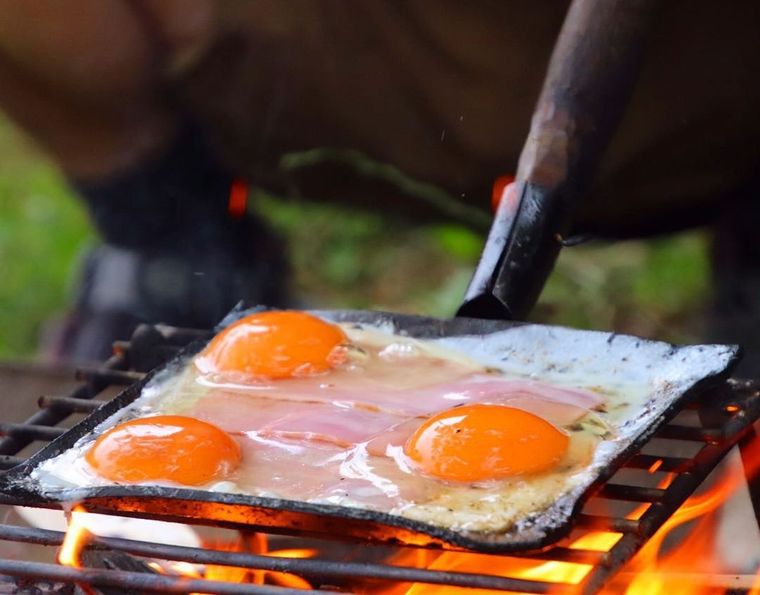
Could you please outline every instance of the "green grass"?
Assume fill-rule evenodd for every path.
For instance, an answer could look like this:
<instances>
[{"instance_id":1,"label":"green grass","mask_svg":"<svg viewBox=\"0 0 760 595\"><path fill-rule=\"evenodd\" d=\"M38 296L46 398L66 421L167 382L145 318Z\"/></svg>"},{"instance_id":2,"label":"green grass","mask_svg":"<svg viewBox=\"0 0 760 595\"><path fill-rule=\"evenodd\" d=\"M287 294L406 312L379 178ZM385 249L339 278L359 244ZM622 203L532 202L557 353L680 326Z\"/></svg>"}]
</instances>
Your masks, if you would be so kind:
<instances>
[{"instance_id":1,"label":"green grass","mask_svg":"<svg viewBox=\"0 0 760 595\"><path fill-rule=\"evenodd\" d=\"M280 200L262 193L254 201L273 226L289 237L295 289L305 305L318 306L385 309L449 317L457 308L480 252L483 238L460 225L441 225L418 228L390 224L379 215L348 212L337 207ZM83 210L55 168L6 121L0 120L0 347L0 357L17 358L33 356L44 322L63 311L72 294L71 279L80 253L95 239ZM607 329L684 342L698 338L695 324L706 295L708 272L705 238L698 232L655 241L583 246L565 250L532 317L536 320L582 328Z\"/></svg>"},{"instance_id":2,"label":"green grass","mask_svg":"<svg viewBox=\"0 0 760 595\"><path fill-rule=\"evenodd\" d=\"M43 325L54 315L60 313L70 292L68 281L77 256L84 246L93 236L84 213L58 172L14 129L4 120L0 120L0 357L16 357L29 355L34 352Z\"/></svg>"}]
</instances>

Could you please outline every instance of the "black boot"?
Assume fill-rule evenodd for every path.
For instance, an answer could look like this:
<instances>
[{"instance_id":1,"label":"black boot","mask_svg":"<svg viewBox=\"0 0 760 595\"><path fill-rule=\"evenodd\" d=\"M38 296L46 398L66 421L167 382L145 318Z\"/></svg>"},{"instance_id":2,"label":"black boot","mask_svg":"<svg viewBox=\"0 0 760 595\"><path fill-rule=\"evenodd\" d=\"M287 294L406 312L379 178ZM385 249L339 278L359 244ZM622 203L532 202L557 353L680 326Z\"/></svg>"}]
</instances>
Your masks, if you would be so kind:
<instances>
[{"instance_id":1,"label":"black boot","mask_svg":"<svg viewBox=\"0 0 760 595\"><path fill-rule=\"evenodd\" d=\"M235 217L227 211L233 177L220 165L197 127L186 125L177 136L175 142L160 157L100 183L76 183L77 188L88 205L93 220L105 243L87 256L83 269L81 285L74 309L68 317L55 349L58 358L78 361L103 359L111 353L111 342L117 339L127 339L136 325L145 322L211 329L239 300L282 307L288 303L286 287L287 269L283 243L276 238L259 219L249 215Z\"/></svg>"}]
</instances>

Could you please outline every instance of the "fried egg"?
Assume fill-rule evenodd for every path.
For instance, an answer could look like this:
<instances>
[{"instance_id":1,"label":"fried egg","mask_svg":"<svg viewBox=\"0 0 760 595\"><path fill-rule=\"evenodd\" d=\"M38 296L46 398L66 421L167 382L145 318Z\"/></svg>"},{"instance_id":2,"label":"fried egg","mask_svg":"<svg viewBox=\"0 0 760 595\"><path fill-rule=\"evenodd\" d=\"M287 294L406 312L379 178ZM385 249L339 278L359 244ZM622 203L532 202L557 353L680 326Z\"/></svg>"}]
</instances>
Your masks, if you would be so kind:
<instances>
[{"instance_id":1,"label":"fried egg","mask_svg":"<svg viewBox=\"0 0 760 595\"><path fill-rule=\"evenodd\" d=\"M230 325L212 339L209 345L194 361L201 373L222 378L246 380L271 380L304 376L313 376L327 371L345 360L345 353L338 347L348 341L340 327L303 312L291 311L266 311L250 315Z\"/></svg>"},{"instance_id":2,"label":"fried egg","mask_svg":"<svg viewBox=\"0 0 760 595\"><path fill-rule=\"evenodd\" d=\"M213 480L225 478L238 467L241 457L240 447L229 434L215 426L194 418L172 415L158 415L149 417L132 419L114 426L98 437L87 451L85 457L88 464L101 477L118 482L172 481L184 485L194 486L206 484Z\"/></svg>"},{"instance_id":3,"label":"fried egg","mask_svg":"<svg viewBox=\"0 0 760 595\"><path fill-rule=\"evenodd\" d=\"M541 417L516 408L499 405L475 404L449 409L431 416L420 425L405 443L404 452L423 473L439 479L460 482L477 482L498 479L511 476L533 474L551 469L557 466L567 451L569 436Z\"/></svg>"},{"instance_id":4,"label":"fried egg","mask_svg":"<svg viewBox=\"0 0 760 595\"><path fill-rule=\"evenodd\" d=\"M303 312L271 311L252 314L227 327L180 368L157 375L136 401L71 450L41 465L34 473L47 484L62 487L126 484L177 486L357 507L396 514L456 530L504 532L522 518L546 507L578 483L580 473L588 466L601 439L614 436L614 428L605 418L609 397L586 387L543 382L525 375L511 374L440 341L415 339L365 324L335 324Z\"/></svg>"},{"instance_id":5,"label":"fried egg","mask_svg":"<svg viewBox=\"0 0 760 595\"><path fill-rule=\"evenodd\" d=\"M139 397L90 431L82 429L75 446L35 467L28 479L48 496L62 498L73 488L118 485L157 485L344 506L393 514L492 542L536 534L536 519L541 517L540 532L567 520L575 502L600 472L682 394L697 382L721 373L736 359L736 349L729 346L681 347L603 333L522 324L486 335L451 335L439 338L413 338L398 329L417 320L341 313L356 322L338 322L303 312L273 312L247 315L214 337L200 353L172 363L146 383Z\"/></svg>"}]
</instances>

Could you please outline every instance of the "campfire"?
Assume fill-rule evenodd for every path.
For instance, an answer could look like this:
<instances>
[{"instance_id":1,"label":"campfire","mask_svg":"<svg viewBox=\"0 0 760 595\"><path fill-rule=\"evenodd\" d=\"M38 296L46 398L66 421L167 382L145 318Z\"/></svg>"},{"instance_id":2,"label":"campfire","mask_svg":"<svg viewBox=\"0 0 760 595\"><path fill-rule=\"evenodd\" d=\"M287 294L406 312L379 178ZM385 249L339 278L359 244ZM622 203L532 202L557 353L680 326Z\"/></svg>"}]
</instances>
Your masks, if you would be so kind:
<instances>
[{"instance_id":1,"label":"campfire","mask_svg":"<svg viewBox=\"0 0 760 595\"><path fill-rule=\"evenodd\" d=\"M620 573L600 592L632 595L711 594L743 589L760 594L760 578L736 575L722 568L715 551L721 506L743 485L746 476L741 468L729 465L722 469L711 485L685 502L646 543L634 558L621 568ZM422 549L400 548L385 560L389 566L431 570L447 573L467 573L546 583L545 588L531 592L573 592L565 587L554 590L553 585L580 585L594 568L594 564L578 562L524 558ZM299 589L313 589L315 585L295 574L247 567L243 557L241 566L154 560L146 564L161 575L259 585L274 585ZM260 533L243 533L233 541L210 543L204 545L213 555L223 552L249 553L280 558L319 560L322 554L319 548L288 548L269 550L267 536ZM59 555L59 563L81 569L80 554L93 540L81 521L86 512L75 511ZM381 584L371 585L359 579L352 589L366 593L404 593L408 595L437 595L459 592L462 587L442 584L416 583L391 586ZM567 539L566 548L580 552L608 553L623 537L624 533L592 530ZM760 440L754 439L744 447L748 460L760 462ZM664 545L675 530L691 523L688 534L675 546ZM626 516L631 520L640 519L650 504L642 504ZM668 472L659 482L658 489L666 490L676 475ZM654 475L661 463L652 465L648 471Z\"/></svg>"},{"instance_id":2,"label":"campfire","mask_svg":"<svg viewBox=\"0 0 760 595\"><path fill-rule=\"evenodd\" d=\"M309 582L295 575L274 571L216 564L195 564L183 561L167 561L156 559L145 562L146 567L158 574L232 583L269 584L300 589L312 589ZM263 534L254 532L243 532L233 541L224 541L218 540L203 544L204 548L218 552L246 552L258 555L285 558L311 558L317 554L317 550L306 548L269 550L267 537ZM75 507L71 514L70 523L57 557L58 562L62 565L74 568L83 568L81 557L85 548L94 541L94 536L87 528L85 521L88 513L80 507Z\"/></svg>"},{"instance_id":3,"label":"campfire","mask_svg":"<svg viewBox=\"0 0 760 595\"><path fill-rule=\"evenodd\" d=\"M200 519L192 527L198 543L156 543L159 528L134 538L98 535L97 503L87 501L69 512L67 532L0 524L0 541L57 547L57 564L21 559L0 559L0 574L12 577L20 591L28 584L61 585L61 593L73 583L86 592L288 593L292 590L396 594L512 592L537 593L713 594L740 591L760 594L751 559L739 560L721 551L721 514L729 500L742 495L748 508L760 498L755 486L760 456L760 440L755 436L752 423L760 416L760 386L751 381L735 381L704 396L694 407L681 412L591 498L577 516L575 529L567 538L541 552L501 555L355 541L340 534L339 526L330 539L289 529L285 536L265 527L245 527L219 513L214 521ZM152 327L138 331L131 344L123 343L105 368L81 374L85 385L69 396L41 398L42 410L25 424L4 423L0 451L5 469L23 462L16 454L33 440L49 440L62 432L54 426L73 412L93 411L107 386L130 384L158 359L167 357L199 333ZM127 514L150 519L155 513L134 510ZM4 504L25 504L6 496ZM756 522L743 532L757 532Z\"/></svg>"}]
</instances>

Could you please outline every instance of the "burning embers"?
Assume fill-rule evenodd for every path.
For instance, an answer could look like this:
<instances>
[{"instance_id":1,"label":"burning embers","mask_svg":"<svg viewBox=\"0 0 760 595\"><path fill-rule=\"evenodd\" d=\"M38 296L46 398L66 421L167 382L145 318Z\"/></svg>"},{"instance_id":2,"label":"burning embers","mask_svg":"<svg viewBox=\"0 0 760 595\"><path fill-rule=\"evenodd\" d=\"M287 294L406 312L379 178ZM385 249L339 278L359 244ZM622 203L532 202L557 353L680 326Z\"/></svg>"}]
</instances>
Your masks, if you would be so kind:
<instances>
[{"instance_id":1,"label":"burning embers","mask_svg":"<svg viewBox=\"0 0 760 595\"><path fill-rule=\"evenodd\" d=\"M233 584L271 585L296 589L312 589L312 585L305 579L293 574L258 568L250 568L233 565L193 563L188 561L159 559L146 560L144 570L168 577L187 578ZM203 547L211 552L247 553L262 556L297 559L315 557L317 550L306 548L293 548L270 550L267 536L256 532L240 532L235 540L227 541L218 538L203 543ZM86 547L96 541L97 537L88 529L88 514L82 506L75 506L69 516L69 526L57 558L60 564L74 568L83 568L82 555ZM102 554L107 566L119 566L116 562L111 561L107 550ZM82 588L89 593L96 593L85 584ZM146 535L144 539L150 539L150 535Z\"/></svg>"},{"instance_id":2,"label":"burning embers","mask_svg":"<svg viewBox=\"0 0 760 595\"><path fill-rule=\"evenodd\" d=\"M524 557L480 554L411 548L385 548L387 553L380 567L393 569L385 580L374 570L378 546L368 543L358 548L324 541L319 549L284 547L271 550L266 536L258 533L242 533L233 541L204 541L208 556L179 556L171 561L164 558L147 559L147 566L167 579L198 581L202 579L230 585L268 585L298 589L326 589L366 593L421 595L487 592L483 589L463 589L463 577L495 577L524 581L530 588L526 592L585 593L587 580L596 567L590 554L596 553L603 560L616 545L630 536L620 532L579 529L557 547L562 559L551 559L552 552ZM725 465L719 476L700 493L691 497L671 516L638 553L601 592L606 594L647 595L713 595L735 589L751 589L755 582L754 574L736 575L734 569L726 568L716 549L720 507L744 484L746 475L740 465ZM86 514L80 507L71 513L71 524L59 556L60 563L79 568L81 564L81 551L94 539L83 523ZM335 558L336 546L341 560L365 551L364 574L356 571L343 576L335 569L342 563L333 561L319 567L321 559ZM658 458L649 467L649 474L658 478L656 490L666 490L679 474L662 472L663 460ZM743 449L748 473L754 475L760 466L760 440L755 439ZM661 504L643 503L624 515L629 522L641 519L650 507ZM272 559L289 559L289 570L298 569L302 573L284 572ZM169 553L176 554L192 548L169 547ZM413 569L437 573L415 577ZM132 553L140 553L140 548L125 548ZM404 569L412 572L407 576L396 572ZM291 544L306 540L287 538ZM678 534L691 522L688 532ZM299 559L308 563L298 568ZM418 583L406 578L418 578ZM203 592L233 592L208 590Z\"/></svg>"}]
</instances>

